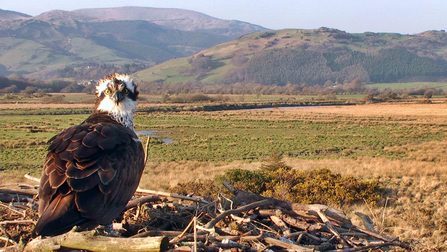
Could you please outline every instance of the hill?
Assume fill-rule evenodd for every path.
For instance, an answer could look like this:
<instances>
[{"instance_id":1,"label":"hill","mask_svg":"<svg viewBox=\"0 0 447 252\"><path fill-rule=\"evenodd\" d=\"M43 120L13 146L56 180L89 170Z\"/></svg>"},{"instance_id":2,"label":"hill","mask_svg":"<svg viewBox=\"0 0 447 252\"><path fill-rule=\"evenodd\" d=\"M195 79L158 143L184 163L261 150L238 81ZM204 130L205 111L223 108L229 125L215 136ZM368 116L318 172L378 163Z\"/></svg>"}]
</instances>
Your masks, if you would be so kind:
<instances>
[{"instance_id":1,"label":"hill","mask_svg":"<svg viewBox=\"0 0 447 252\"><path fill-rule=\"evenodd\" d=\"M74 12L55 10L31 18L18 20L6 20L0 22L0 74L5 75L13 73L18 73L30 78L46 79L53 77L73 77L86 79L103 77L103 72L109 72L114 71L114 66L119 66L137 64L139 69L174 58L187 56L222 42L229 41L233 38L227 35L228 31L219 33L217 27L212 33L206 32L206 29L180 30L159 25L146 20L128 20L124 17L131 16L133 12L143 15L147 8L119 8L111 10L118 19L100 19L87 15L83 15L81 10ZM183 10L174 10L175 14ZM235 29L240 32L239 28Z\"/></svg>"},{"instance_id":2,"label":"hill","mask_svg":"<svg viewBox=\"0 0 447 252\"><path fill-rule=\"evenodd\" d=\"M29 18L32 16L22 13L13 11L5 10L0 9L0 21L8 20L23 19Z\"/></svg>"},{"instance_id":3,"label":"hill","mask_svg":"<svg viewBox=\"0 0 447 252\"><path fill-rule=\"evenodd\" d=\"M84 9L72 11L87 16L98 18L98 20L143 20L174 29L186 31L196 31L219 35L227 36L233 39L246 34L269 30L263 27L245 22L234 20L224 20L212 17L199 12L189 10L169 8L132 7L120 7L116 8L106 8Z\"/></svg>"},{"instance_id":4,"label":"hill","mask_svg":"<svg viewBox=\"0 0 447 252\"><path fill-rule=\"evenodd\" d=\"M359 78L364 82L436 81L447 80L447 34L443 31L429 31L414 35L405 35L393 33L371 33L351 34L336 29L322 28L313 30L285 30L261 32L243 36L232 41L216 45L200 52L190 57L171 60L134 74L135 78L144 81L155 81L161 83L175 83L187 81L197 82L202 84L233 83L239 82L246 83L258 83L268 85L284 85L288 83L313 85L326 83L347 82Z\"/></svg>"}]
</instances>

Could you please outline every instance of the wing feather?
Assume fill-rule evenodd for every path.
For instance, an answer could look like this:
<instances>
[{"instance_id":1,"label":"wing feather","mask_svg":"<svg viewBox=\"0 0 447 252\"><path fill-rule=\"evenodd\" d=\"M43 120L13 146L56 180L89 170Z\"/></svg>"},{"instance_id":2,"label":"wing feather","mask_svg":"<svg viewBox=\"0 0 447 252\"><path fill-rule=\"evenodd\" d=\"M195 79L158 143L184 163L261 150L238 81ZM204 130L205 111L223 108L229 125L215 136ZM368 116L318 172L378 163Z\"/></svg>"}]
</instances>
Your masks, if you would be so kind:
<instances>
[{"instance_id":1,"label":"wing feather","mask_svg":"<svg viewBox=\"0 0 447 252\"><path fill-rule=\"evenodd\" d=\"M93 114L83 124L69 128L50 140L49 152L43 169L39 194L39 214L41 218L36 226L35 234L56 235L68 231L74 225L93 223L107 224L119 215L137 188L144 166L144 153L141 143L131 140L137 137L134 132L112 120L107 114Z\"/></svg>"},{"instance_id":2,"label":"wing feather","mask_svg":"<svg viewBox=\"0 0 447 252\"><path fill-rule=\"evenodd\" d=\"M85 147L89 148L93 148L97 146L98 146L98 138L100 135L100 134L94 131L92 131L85 135L86 136L82 139L82 143Z\"/></svg>"},{"instance_id":3,"label":"wing feather","mask_svg":"<svg viewBox=\"0 0 447 252\"><path fill-rule=\"evenodd\" d=\"M77 165L72 162L71 161L68 165L66 173L65 172L66 177L73 179L82 179L90 176L98 170L99 166L99 165L96 164L85 168L83 169L78 168Z\"/></svg>"}]
</instances>

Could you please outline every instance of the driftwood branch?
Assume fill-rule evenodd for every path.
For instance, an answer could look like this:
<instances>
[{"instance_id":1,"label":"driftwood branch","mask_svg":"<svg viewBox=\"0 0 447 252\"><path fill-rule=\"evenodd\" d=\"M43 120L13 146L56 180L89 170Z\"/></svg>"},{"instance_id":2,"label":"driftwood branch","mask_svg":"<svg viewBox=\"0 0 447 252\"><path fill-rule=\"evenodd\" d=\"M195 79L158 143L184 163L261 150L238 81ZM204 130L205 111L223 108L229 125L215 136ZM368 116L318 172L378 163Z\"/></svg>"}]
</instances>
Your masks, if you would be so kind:
<instances>
[{"instance_id":1,"label":"driftwood branch","mask_svg":"<svg viewBox=\"0 0 447 252\"><path fill-rule=\"evenodd\" d=\"M65 248L83 250L103 252L108 251L124 252L131 251L164 251L168 249L169 243L168 239L163 236L139 238L124 238L110 237L95 235L95 231L87 231L83 232L69 232L62 235L41 239L36 239L28 243L23 252L40 251L51 251L56 247Z\"/></svg>"},{"instance_id":2,"label":"driftwood branch","mask_svg":"<svg viewBox=\"0 0 447 252\"><path fill-rule=\"evenodd\" d=\"M150 196L146 196L134 199L128 202L128 203L124 209L123 212L128 210L139 205L149 202L161 201L160 197L156 195L148 195Z\"/></svg>"},{"instance_id":3,"label":"driftwood branch","mask_svg":"<svg viewBox=\"0 0 447 252\"><path fill-rule=\"evenodd\" d=\"M181 199L186 200L193 201L201 203L208 204L209 202L205 200L199 198L188 196L181 195L173 193L162 192L158 191L145 189L139 188L137 188L136 192L139 193L147 194L151 194L160 196L165 197L169 197Z\"/></svg>"},{"instance_id":4,"label":"driftwood branch","mask_svg":"<svg viewBox=\"0 0 447 252\"><path fill-rule=\"evenodd\" d=\"M38 183L40 183L40 179L32 176L28 173L24 175L24 177L32 181L34 181Z\"/></svg>"},{"instance_id":5,"label":"driftwood branch","mask_svg":"<svg viewBox=\"0 0 447 252\"><path fill-rule=\"evenodd\" d=\"M306 247L292 243L287 242L272 238L268 237L265 237L264 240L266 242L269 244L291 250L303 252L311 252L315 251L315 249Z\"/></svg>"}]
</instances>

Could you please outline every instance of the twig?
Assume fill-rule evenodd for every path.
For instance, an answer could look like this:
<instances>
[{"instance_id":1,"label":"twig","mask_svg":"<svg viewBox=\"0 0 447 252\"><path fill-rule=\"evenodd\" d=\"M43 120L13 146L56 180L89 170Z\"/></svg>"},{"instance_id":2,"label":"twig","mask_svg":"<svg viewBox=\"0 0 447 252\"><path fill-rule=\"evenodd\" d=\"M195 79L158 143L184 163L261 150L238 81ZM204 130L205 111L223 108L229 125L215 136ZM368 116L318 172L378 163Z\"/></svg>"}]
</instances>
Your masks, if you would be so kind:
<instances>
[{"instance_id":1,"label":"twig","mask_svg":"<svg viewBox=\"0 0 447 252\"><path fill-rule=\"evenodd\" d=\"M227 216L231 214L236 214L244 212L252 209L258 207L273 204L275 200L270 199L266 199L260 201L249 204L239 208L235 209L228 210L219 215L205 225L205 228L211 228L215 226L219 221L223 219Z\"/></svg>"},{"instance_id":2,"label":"twig","mask_svg":"<svg viewBox=\"0 0 447 252\"><path fill-rule=\"evenodd\" d=\"M33 185L21 183L7 183L9 184L4 184L0 185L0 188L11 186L25 187L27 188L34 189L38 189L38 185Z\"/></svg>"},{"instance_id":3,"label":"twig","mask_svg":"<svg viewBox=\"0 0 447 252\"><path fill-rule=\"evenodd\" d=\"M171 237L178 236L180 233L180 231L170 231L154 230L150 230L148 231L142 232L132 236L129 238L139 238L151 236L164 236Z\"/></svg>"},{"instance_id":4,"label":"twig","mask_svg":"<svg viewBox=\"0 0 447 252\"><path fill-rule=\"evenodd\" d=\"M276 239L270 237L266 237L265 236L264 241L272 245L277 246L288 249L290 249L303 252L311 252L316 251L312 248L310 248L302 246L296 244L290 243Z\"/></svg>"},{"instance_id":5,"label":"twig","mask_svg":"<svg viewBox=\"0 0 447 252\"><path fill-rule=\"evenodd\" d=\"M367 215L360 212L355 212L356 215L362 219L363 223L367 230L374 232L376 232L375 227L374 229L374 224L370 217Z\"/></svg>"},{"instance_id":6,"label":"twig","mask_svg":"<svg viewBox=\"0 0 447 252\"><path fill-rule=\"evenodd\" d=\"M352 247L352 244L349 242L337 232L333 226L328 218L323 211L323 209L319 209L317 212L321 219L326 225L329 229L332 234L333 234L340 240L347 245Z\"/></svg>"},{"instance_id":7,"label":"twig","mask_svg":"<svg viewBox=\"0 0 447 252\"><path fill-rule=\"evenodd\" d=\"M37 190L31 189L16 189L0 188L0 193L7 194L15 194L24 195L32 198L36 193L37 195Z\"/></svg>"},{"instance_id":8,"label":"twig","mask_svg":"<svg viewBox=\"0 0 447 252\"><path fill-rule=\"evenodd\" d=\"M124 208L123 212L124 212L132 208L145 203L150 202L159 201L161 200L159 196L157 195L148 195L150 196L146 196L142 197L129 201L125 208Z\"/></svg>"},{"instance_id":9,"label":"twig","mask_svg":"<svg viewBox=\"0 0 447 252\"><path fill-rule=\"evenodd\" d=\"M232 186L231 185L228 181L225 180L222 182L225 187L232 193L235 195L237 194L238 190L236 189Z\"/></svg>"},{"instance_id":10,"label":"twig","mask_svg":"<svg viewBox=\"0 0 447 252\"><path fill-rule=\"evenodd\" d=\"M283 236L285 235L289 235L291 232L289 227L287 227L286 223L280 218L276 216L270 216L271 221L277 226L278 226L281 231Z\"/></svg>"},{"instance_id":11,"label":"twig","mask_svg":"<svg viewBox=\"0 0 447 252\"><path fill-rule=\"evenodd\" d=\"M198 202L206 204L210 203L209 202L205 200L194 197L179 195L179 194L163 192L152 190L137 188L136 192L139 193L152 194L161 196L166 197L178 198L180 199Z\"/></svg>"},{"instance_id":12,"label":"twig","mask_svg":"<svg viewBox=\"0 0 447 252\"><path fill-rule=\"evenodd\" d=\"M32 176L28 173L24 175L24 177L30 180L40 183L40 179Z\"/></svg>"},{"instance_id":13,"label":"twig","mask_svg":"<svg viewBox=\"0 0 447 252\"><path fill-rule=\"evenodd\" d=\"M169 241L170 244L173 244L177 242L183 237L193 224L194 222L194 217L189 223L185 229L184 229L182 233L181 233L177 236Z\"/></svg>"},{"instance_id":14,"label":"twig","mask_svg":"<svg viewBox=\"0 0 447 252\"><path fill-rule=\"evenodd\" d=\"M151 136L148 136L147 139L145 146L145 153L144 164L146 165L148 160L149 146L151 138Z\"/></svg>"},{"instance_id":15,"label":"twig","mask_svg":"<svg viewBox=\"0 0 447 252\"><path fill-rule=\"evenodd\" d=\"M35 224L35 221L31 220L7 220L9 221L4 221L0 222L0 225L13 224Z\"/></svg>"},{"instance_id":16,"label":"twig","mask_svg":"<svg viewBox=\"0 0 447 252\"><path fill-rule=\"evenodd\" d=\"M201 243L196 244L199 245L197 246L207 251L216 251L218 247L219 248L225 249L238 248L244 251L258 251L248 246L243 245L238 243L233 242L225 243L218 242L213 246L206 246L205 244Z\"/></svg>"},{"instance_id":17,"label":"twig","mask_svg":"<svg viewBox=\"0 0 447 252\"><path fill-rule=\"evenodd\" d=\"M14 245L17 245L18 243L11 239L6 237L1 237L0 235L0 240L2 240L6 242L6 246L8 242Z\"/></svg>"},{"instance_id":18,"label":"twig","mask_svg":"<svg viewBox=\"0 0 447 252\"><path fill-rule=\"evenodd\" d=\"M193 218L193 225L194 241L194 252L197 252L197 218L195 215Z\"/></svg>"},{"instance_id":19,"label":"twig","mask_svg":"<svg viewBox=\"0 0 447 252\"><path fill-rule=\"evenodd\" d=\"M0 202L0 206L4 207L15 213L20 215L24 217L26 216L26 212L22 212L14 209L8 205L4 204Z\"/></svg>"},{"instance_id":20,"label":"twig","mask_svg":"<svg viewBox=\"0 0 447 252\"><path fill-rule=\"evenodd\" d=\"M400 242L385 242L381 243L371 244L370 245L353 248L340 249L334 250L325 250L328 252L346 252L365 251L369 251L370 249L379 248L387 246L398 246L404 248L409 249L411 248L407 245Z\"/></svg>"}]
</instances>

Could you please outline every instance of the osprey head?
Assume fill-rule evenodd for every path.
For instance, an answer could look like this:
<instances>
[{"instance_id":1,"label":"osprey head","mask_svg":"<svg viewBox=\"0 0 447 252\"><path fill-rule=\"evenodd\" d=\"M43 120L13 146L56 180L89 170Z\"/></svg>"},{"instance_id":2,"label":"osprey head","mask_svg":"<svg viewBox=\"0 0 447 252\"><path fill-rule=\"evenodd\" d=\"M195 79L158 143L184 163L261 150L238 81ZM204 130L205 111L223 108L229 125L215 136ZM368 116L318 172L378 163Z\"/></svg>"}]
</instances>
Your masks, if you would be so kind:
<instances>
[{"instance_id":1,"label":"osprey head","mask_svg":"<svg viewBox=\"0 0 447 252\"><path fill-rule=\"evenodd\" d=\"M137 86L133 82L128 75L123 75L115 73L102 80L100 80L96 87L96 93L97 97L95 110L98 112L106 112L117 121L128 127L133 127L133 117L137 104L137 100L139 92L137 90Z\"/></svg>"}]
</instances>

